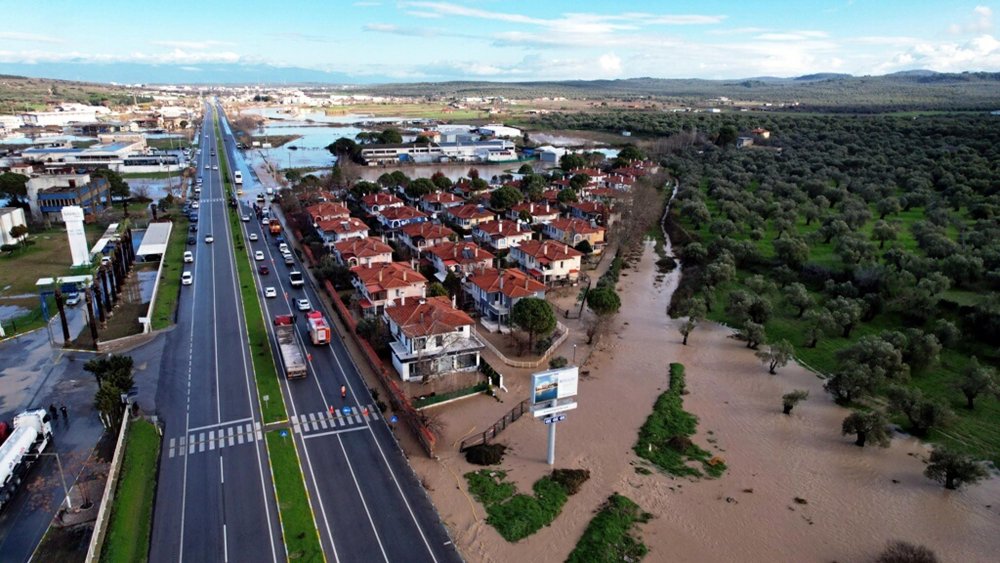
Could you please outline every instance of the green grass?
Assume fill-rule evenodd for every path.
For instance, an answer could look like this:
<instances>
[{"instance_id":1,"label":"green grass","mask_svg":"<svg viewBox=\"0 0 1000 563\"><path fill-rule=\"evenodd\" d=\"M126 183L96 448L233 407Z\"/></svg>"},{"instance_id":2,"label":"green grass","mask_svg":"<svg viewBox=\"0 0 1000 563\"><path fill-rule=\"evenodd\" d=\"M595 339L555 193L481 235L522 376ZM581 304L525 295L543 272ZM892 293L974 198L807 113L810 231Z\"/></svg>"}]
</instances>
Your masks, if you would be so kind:
<instances>
[{"instance_id":1,"label":"green grass","mask_svg":"<svg viewBox=\"0 0 1000 563\"><path fill-rule=\"evenodd\" d=\"M635 529L637 524L647 522L652 516L646 513L632 500L615 492L606 502L590 522L576 546L567 559L567 563L615 563L625 561L638 562L649 552L647 546L636 536Z\"/></svg>"},{"instance_id":2,"label":"green grass","mask_svg":"<svg viewBox=\"0 0 1000 563\"><path fill-rule=\"evenodd\" d=\"M153 310L151 322L153 330L159 330L169 327L174 321L174 316L179 298L181 287L181 282L180 278L184 268L183 255L188 234L189 221L178 209L176 211L166 253L163 257L164 262L161 280Z\"/></svg>"},{"instance_id":3,"label":"green grass","mask_svg":"<svg viewBox=\"0 0 1000 563\"><path fill-rule=\"evenodd\" d=\"M160 179L177 178L181 176L181 171L169 172L164 171L162 172L144 172L122 173L121 175L123 179Z\"/></svg>"},{"instance_id":4,"label":"green grass","mask_svg":"<svg viewBox=\"0 0 1000 563\"><path fill-rule=\"evenodd\" d=\"M285 546L290 561L323 562L324 558L312 512L309 504L299 460L291 432L285 431L287 436L281 436L280 431L266 432L266 440Z\"/></svg>"},{"instance_id":5,"label":"green grass","mask_svg":"<svg viewBox=\"0 0 1000 563\"><path fill-rule=\"evenodd\" d=\"M465 474L470 493L485 507L487 514L487 523L493 526L502 537L510 542L516 542L535 533L543 527L548 526L560 513L569 496L565 487L548 476L543 477L533 484L533 495L518 494L515 485L505 481L506 472L485 469Z\"/></svg>"},{"instance_id":6,"label":"green grass","mask_svg":"<svg viewBox=\"0 0 1000 563\"><path fill-rule=\"evenodd\" d=\"M160 437L154 425L144 420L140 420L131 424L126 437L123 461L101 557L104 562L126 563L146 561L149 549L153 504L156 483L155 479L160 443Z\"/></svg>"},{"instance_id":7,"label":"green grass","mask_svg":"<svg viewBox=\"0 0 1000 563\"><path fill-rule=\"evenodd\" d=\"M669 442L674 438L683 441L694 435L697 428L697 417L683 410L684 366L677 363L670 363L670 380L668 389L660 395L653 407L653 411L640 429L638 440L634 448L637 455L648 460L671 475L697 477L706 474L711 477L719 477L727 468L723 462L710 463L713 454L692 443L680 450L680 444L673 445ZM693 466L690 462L700 462L702 469Z\"/></svg>"},{"instance_id":8,"label":"green grass","mask_svg":"<svg viewBox=\"0 0 1000 563\"><path fill-rule=\"evenodd\" d=\"M149 147L161 150L182 149L190 148L192 144L187 138L174 138L148 139L147 138L146 143Z\"/></svg>"},{"instance_id":9,"label":"green grass","mask_svg":"<svg viewBox=\"0 0 1000 563\"><path fill-rule=\"evenodd\" d=\"M261 410L264 422L268 423L286 420L287 416L281 392L279 375L270 345L258 293L255 286L252 267L249 257L245 250L241 224L237 211L229 207L228 214L230 228L234 242L234 250L237 273L247 330ZM223 175L226 199L230 194L231 187L228 177L228 166L225 158L220 158L220 170ZM223 155L221 142L219 142L218 154ZM263 401L264 396L270 397L267 402ZM218 133L218 123L216 127Z\"/></svg>"}]
</instances>

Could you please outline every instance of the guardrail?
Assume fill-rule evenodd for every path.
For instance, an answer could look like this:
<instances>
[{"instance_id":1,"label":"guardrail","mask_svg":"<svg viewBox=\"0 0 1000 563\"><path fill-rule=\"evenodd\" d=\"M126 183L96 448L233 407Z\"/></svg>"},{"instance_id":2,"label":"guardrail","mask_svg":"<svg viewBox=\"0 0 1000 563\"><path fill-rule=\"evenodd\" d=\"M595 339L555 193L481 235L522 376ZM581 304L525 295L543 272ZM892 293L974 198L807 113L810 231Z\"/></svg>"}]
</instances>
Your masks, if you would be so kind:
<instances>
[{"instance_id":1,"label":"guardrail","mask_svg":"<svg viewBox=\"0 0 1000 563\"><path fill-rule=\"evenodd\" d=\"M544 364L555 351L569 336L569 331L567 327L561 323L557 321L557 329L560 333L540 358L533 361L520 361L511 359L506 356L487 339L479 334L479 330L477 325L473 325L473 330L485 344L487 348L501 360L506 365L517 368L536 368Z\"/></svg>"},{"instance_id":2,"label":"guardrail","mask_svg":"<svg viewBox=\"0 0 1000 563\"><path fill-rule=\"evenodd\" d=\"M125 438L130 421L130 409L126 408L124 414L115 450L109 470L103 495L85 561L89 563L95 563L99 561L113 502L121 467L124 450Z\"/></svg>"},{"instance_id":3,"label":"guardrail","mask_svg":"<svg viewBox=\"0 0 1000 563\"><path fill-rule=\"evenodd\" d=\"M469 438L462 440L459 451L464 452L468 449L475 446L487 443L494 438L511 424L520 418L526 413L530 413L530 399L524 399L489 428L481 433Z\"/></svg>"}]
</instances>

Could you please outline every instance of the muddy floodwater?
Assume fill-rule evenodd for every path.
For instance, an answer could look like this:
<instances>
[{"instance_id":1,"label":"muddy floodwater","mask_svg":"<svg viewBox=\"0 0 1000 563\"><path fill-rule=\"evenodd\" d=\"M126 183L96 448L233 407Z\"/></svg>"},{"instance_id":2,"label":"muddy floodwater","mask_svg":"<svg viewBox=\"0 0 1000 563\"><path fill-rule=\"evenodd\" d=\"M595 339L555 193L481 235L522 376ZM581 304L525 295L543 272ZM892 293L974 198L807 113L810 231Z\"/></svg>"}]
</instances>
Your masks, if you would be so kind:
<instances>
[{"instance_id":1,"label":"muddy floodwater","mask_svg":"<svg viewBox=\"0 0 1000 563\"><path fill-rule=\"evenodd\" d=\"M620 286L623 303L614 332L590 359L579 387L578 405L559 426L556 467L590 469L592 478L566 504L556 522L514 545L504 540L485 521L484 509L468 495L463 473L477 469L457 453L457 441L489 426L528 393L528 371L502 367L508 389L504 405L482 396L439 408L447 425L437 462L416 455L411 458L462 552L469 561L564 561L599 505L613 492L624 493L655 517L640 530L651 551L646 561L723 562L817 562L870 560L892 539L927 545L945 562L997 561L1000 550L1000 480L995 477L962 491L949 491L922 475L929 449L915 439L897 434L888 449L857 447L839 431L848 410L833 404L816 375L797 365L787 365L772 377L729 328L706 322L692 333L688 346L682 346L677 321L665 315L678 273L658 274L652 247L647 245L642 261L624 272ZM679 479L655 471L648 476L634 470L641 462L631 450L638 431L667 382L668 363L683 362L688 377L684 408L700 418L694 442L724 458L729 468L720 479ZM546 427L526 417L510 426L497 440L511 447L500 467L522 492L552 468L545 464ZM788 416L781 413L781 395L793 389L807 389L811 395Z\"/></svg>"}]
</instances>

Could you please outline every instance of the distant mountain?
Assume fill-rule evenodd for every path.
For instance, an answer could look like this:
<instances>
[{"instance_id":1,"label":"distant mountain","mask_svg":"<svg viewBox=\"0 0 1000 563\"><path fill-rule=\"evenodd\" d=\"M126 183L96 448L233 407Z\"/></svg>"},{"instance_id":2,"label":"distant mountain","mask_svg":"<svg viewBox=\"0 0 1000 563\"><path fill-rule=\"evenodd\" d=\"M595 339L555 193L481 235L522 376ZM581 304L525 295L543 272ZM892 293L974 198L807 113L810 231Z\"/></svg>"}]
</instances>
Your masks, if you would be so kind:
<instances>
[{"instance_id":1,"label":"distant mountain","mask_svg":"<svg viewBox=\"0 0 1000 563\"><path fill-rule=\"evenodd\" d=\"M795 81L802 82L820 81L823 80L847 78L852 78L852 74L836 73L815 73L813 74L804 75L794 78Z\"/></svg>"},{"instance_id":2,"label":"distant mountain","mask_svg":"<svg viewBox=\"0 0 1000 563\"><path fill-rule=\"evenodd\" d=\"M900 71L886 75L892 77L926 77L941 74L935 71L923 69L916 69L910 70Z\"/></svg>"},{"instance_id":3,"label":"distant mountain","mask_svg":"<svg viewBox=\"0 0 1000 563\"><path fill-rule=\"evenodd\" d=\"M383 82L391 80L385 76L361 77L338 72L327 72L296 67L282 67L259 64L238 64L216 63L187 65L128 63L107 63L61 62L32 64L14 63L0 63L0 73L38 78L47 78L91 82L130 84L252 84L313 83L337 84Z\"/></svg>"}]
</instances>

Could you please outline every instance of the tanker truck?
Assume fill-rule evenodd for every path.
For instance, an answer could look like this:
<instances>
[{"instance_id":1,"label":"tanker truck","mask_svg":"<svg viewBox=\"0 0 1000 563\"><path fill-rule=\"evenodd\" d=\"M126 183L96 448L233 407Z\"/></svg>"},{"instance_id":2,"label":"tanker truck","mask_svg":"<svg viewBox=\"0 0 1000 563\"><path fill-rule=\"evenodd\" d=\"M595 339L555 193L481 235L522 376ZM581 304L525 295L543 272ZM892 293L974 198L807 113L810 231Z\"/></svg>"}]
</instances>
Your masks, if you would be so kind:
<instances>
[{"instance_id":1,"label":"tanker truck","mask_svg":"<svg viewBox=\"0 0 1000 563\"><path fill-rule=\"evenodd\" d=\"M0 447L0 510L10 501L34 464L52 440L52 433L49 413L44 409L36 409L23 412L13 419L13 430Z\"/></svg>"}]
</instances>

